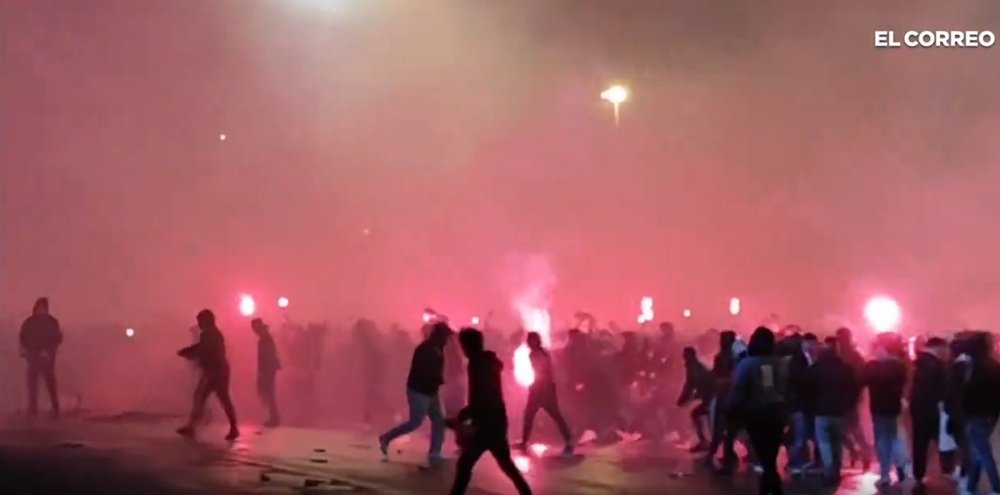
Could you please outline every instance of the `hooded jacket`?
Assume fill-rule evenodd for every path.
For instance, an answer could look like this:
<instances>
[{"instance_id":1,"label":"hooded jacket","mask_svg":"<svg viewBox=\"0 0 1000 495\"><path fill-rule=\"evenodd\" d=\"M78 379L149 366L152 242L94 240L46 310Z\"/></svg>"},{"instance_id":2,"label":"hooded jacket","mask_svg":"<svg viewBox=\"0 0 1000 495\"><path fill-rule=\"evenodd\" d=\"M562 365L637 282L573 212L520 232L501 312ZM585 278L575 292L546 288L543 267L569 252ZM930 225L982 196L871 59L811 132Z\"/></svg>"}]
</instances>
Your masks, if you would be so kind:
<instances>
[{"instance_id":1,"label":"hooded jacket","mask_svg":"<svg viewBox=\"0 0 1000 495\"><path fill-rule=\"evenodd\" d=\"M507 416L503 394L501 374L504 366L493 351L485 351L477 355L469 357L467 369L468 375L468 405L457 415L460 422L470 420L477 426L477 430L484 433L506 436L507 426Z\"/></svg>"},{"instance_id":2,"label":"hooded jacket","mask_svg":"<svg viewBox=\"0 0 1000 495\"><path fill-rule=\"evenodd\" d=\"M936 417L939 412L938 404L947 400L949 386L947 369L945 363L935 355L925 351L920 351L914 363L914 374L909 399L911 416Z\"/></svg>"},{"instance_id":3,"label":"hooded jacket","mask_svg":"<svg viewBox=\"0 0 1000 495\"><path fill-rule=\"evenodd\" d=\"M53 354L63 340L63 335L58 320L49 314L35 314L25 320L22 325L19 337L21 347L30 355L36 355L43 352Z\"/></svg>"},{"instance_id":4,"label":"hooded jacket","mask_svg":"<svg viewBox=\"0 0 1000 495\"><path fill-rule=\"evenodd\" d=\"M902 411L902 399L907 377L906 366L900 360L890 356L884 356L866 363L863 369L863 377L864 385L869 389L869 403L871 415L886 416L899 416Z\"/></svg>"},{"instance_id":5,"label":"hooded jacket","mask_svg":"<svg viewBox=\"0 0 1000 495\"><path fill-rule=\"evenodd\" d=\"M444 361L443 346L432 337L424 340L415 348L407 381L407 387L415 392L426 395L436 395L440 387L444 382Z\"/></svg>"},{"instance_id":6,"label":"hooded jacket","mask_svg":"<svg viewBox=\"0 0 1000 495\"><path fill-rule=\"evenodd\" d=\"M818 394L817 393L815 415L820 416L843 416L857 406L860 387L857 377L850 366L843 361L834 351L826 350L821 354L816 363L814 369Z\"/></svg>"}]
</instances>

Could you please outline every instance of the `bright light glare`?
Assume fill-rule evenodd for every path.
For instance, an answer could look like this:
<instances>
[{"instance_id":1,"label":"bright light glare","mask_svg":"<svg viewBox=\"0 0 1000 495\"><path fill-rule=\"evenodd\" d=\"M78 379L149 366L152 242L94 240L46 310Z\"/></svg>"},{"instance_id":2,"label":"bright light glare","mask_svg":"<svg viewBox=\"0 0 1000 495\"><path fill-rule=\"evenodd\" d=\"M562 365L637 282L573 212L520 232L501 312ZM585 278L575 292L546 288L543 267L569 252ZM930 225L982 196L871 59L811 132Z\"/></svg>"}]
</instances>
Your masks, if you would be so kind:
<instances>
[{"instance_id":1,"label":"bright light glare","mask_svg":"<svg viewBox=\"0 0 1000 495\"><path fill-rule=\"evenodd\" d=\"M535 380L534 371L530 359L530 349L523 342L515 351L513 356L514 366L514 375L517 383L526 388L531 386Z\"/></svg>"},{"instance_id":2,"label":"bright light glare","mask_svg":"<svg viewBox=\"0 0 1000 495\"><path fill-rule=\"evenodd\" d=\"M125 335L130 338L134 336L135 334L135 332L133 328L127 328L125 331Z\"/></svg>"},{"instance_id":3,"label":"bright light glare","mask_svg":"<svg viewBox=\"0 0 1000 495\"><path fill-rule=\"evenodd\" d=\"M240 297L239 308L241 315L248 317L252 316L256 311L256 304L252 296L245 294Z\"/></svg>"},{"instance_id":4,"label":"bright light glare","mask_svg":"<svg viewBox=\"0 0 1000 495\"><path fill-rule=\"evenodd\" d=\"M619 105L627 100L629 96L628 90L624 87L620 85L613 85L600 94L600 98L615 105Z\"/></svg>"},{"instance_id":5,"label":"bright light glare","mask_svg":"<svg viewBox=\"0 0 1000 495\"><path fill-rule=\"evenodd\" d=\"M285 297L279 297L277 301L277 304L279 308L287 308L289 305L289 299Z\"/></svg>"},{"instance_id":6,"label":"bright light glare","mask_svg":"<svg viewBox=\"0 0 1000 495\"><path fill-rule=\"evenodd\" d=\"M642 324L654 320L653 302L653 298L648 296L641 298L640 305L640 314L637 319L638 323Z\"/></svg>"},{"instance_id":7,"label":"bright light glare","mask_svg":"<svg viewBox=\"0 0 1000 495\"><path fill-rule=\"evenodd\" d=\"M691 310L689 309L684 309L683 312L683 317L688 318L690 318L692 314Z\"/></svg>"},{"instance_id":8,"label":"bright light glare","mask_svg":"<svg viewBox=\"0 0 1000 495\"><path fill-rule=\"evenodd\" d=\"M523 473L527 473L530 472L531 463L529 458L521 455L517 455L513 458L515 466Z\"/></svg>"},{"instance_id":9,"label":"bright light glare","mask_svg":"<svg viewBox=\"0 0 1000 495\"><path fill-rule=\"evenodd\" d=\"M542 457L549 448L546 444L536 443L531 445L530 444L530 449L533 454L537 457Z\"/></svg>"},{"instance_id":10,"label":"bright light glare","mask_svg":"<svg viewBox=\"0 0 1000 495\"><path fill-rule=\"evenodd\" d=\"M221 141L225 141L226 139L226 134L220 134L219 136L219 140Z\"/></svg>"},{"instance_id":11,"label":"bright light glare","mask_svg":"<svg viewBox=\"0 0 1000 495\"><path fill-rule=\"evenodd\" d=\"M471 324L474 325L479 325L480 323L480 318L477 316L473 316L471 319Z\"/></svg>"},{"instance_id":12,"label":"bright light glare","mask_svg":"<svg viewBox=\"0 0 1000 495\"><path fill-rule=\"evenodd\" d=\"M869 300L864 309L864 314L866 319L873 328L878 332L882 332L895 331L901 320L901 309L897 302L891 298L884 296L878 296Z\"/></svg>"},{"instance_id":13,"label":"bright light glare","mask_svg":"<svg viewBox=\"0 0 1000 495\"><path fill-rule=\"evenodd\" d=\"M741 302L739 298L734 297L730 299L729 310L731 315L735 316L740 314L741 310Z\"/></svg>"},{"instance_id":14,"label":"bright light glare","mask_svg":"<svg viewBox=\"0 0 1000 495\"><path fill-rule=\"evenodd\" d=\"M422 319L424 323L428 323L432 320L433 316L430 313L426 312L424 313L423 314Z\"/></svg>"}]
</instances>

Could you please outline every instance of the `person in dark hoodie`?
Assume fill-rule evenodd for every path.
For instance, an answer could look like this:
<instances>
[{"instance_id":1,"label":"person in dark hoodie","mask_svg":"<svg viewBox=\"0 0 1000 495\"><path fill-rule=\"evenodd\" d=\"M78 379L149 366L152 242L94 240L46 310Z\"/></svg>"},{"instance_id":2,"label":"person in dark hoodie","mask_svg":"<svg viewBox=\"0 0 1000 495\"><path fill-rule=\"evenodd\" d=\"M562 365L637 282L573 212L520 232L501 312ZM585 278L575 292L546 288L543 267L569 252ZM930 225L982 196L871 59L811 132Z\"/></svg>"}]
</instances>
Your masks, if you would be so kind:
<instances>
[{"instance_id":1,"label":"person in dark hoodie","mask_svg":"<svg viewBox=\"0 0 1000 495\"><path fill-rule=\"evenodd\" d=\"M720 446L723 448L723 471L730 471L734 468L737 459L734 447L735 435L731 433L726 414L726 407L735 367L735 360L733 354L733 346L736 341L735 331L727 330L719 333L719 352L714 356L712 374L716 384L715 396L711 406L712 428L712 436L705 462L709 465L714 465L714 458Z\"/></svg>"},{"instance_id":2,"label":"person in dark hoodie","mask_svg":"<svg viewBox=\"0 0 1000 495\"><path fill-rule=\"evenodd\" d=\"M230 367L227 359L224 338L215 321L215 317L212 311L206 309L199 312L196 319L201 332L197 343L178 351L178 355L196 362L201 369L202 375L195 391L193 408L187 425L176 430L183 436L194 438L199 420L204 412L205 403L211 394L215 393L229 421L230 429L225 439L232 441L239 437L235 408L229 394L230 376Z\"/></svg>"},{"instance_id":3,"label":"person in dark hoodie","mask_svg":"<svg viewBox=\"0 0 1000 495\"><path fill-rule=\"evenodd\" d=\"M280 423L280 416L276 398L276 381L277 373L281 368L277 347L268 327L261 318L254 318L251 322L251 328L258 338L257 367L257 392L259 398L268 411L268 417L263 426L270 428L277 427Z\"/></svg>"},{"instance_id":4,"label":"person in dark hoodie","mask_svg":"<svg viewBox=\"0 0 1000 495\"><path fill-rule=\"evenodd\" d=\"M408 377L406 394L409 407L409 419L385 433L378 438L379 448L383 456L387 458L389 445L394 439L414 431L420 427L425 416L431 420L431 438L428 456L430 466L440 465L443 461L442 452L445 430L445 424L438 392L444 381L444 348L453 332L445 322L437 322L431 327L425 340L417 346L414 352Z\"/></svg>"},{"instance_id":5,"label":"person in dark hoodie","mask_svg":"<svg viewBox=\"0 0 1000 495\"><path fill-rule=\"evenodd\" d=\"M816 403L815 431L824 469L824 475L826 482L834 486L839 483L842 463L843 437L843 428L846 416L856 409L860 386L858 377L839 355L837 342L828 342L820 352L814 370L817 390Z\"/></svg>"},{"instance_id":6,"label":"person in dark hoodie","mask_svg":"<svg viewBox=\"0 0 1000 495\"><path fill-rule=\"evenodd\" d=\"M874 358L865 364L863 374L863 384L869 390L869 404L873 425L873 434L875 441L875 449L880 465L880 480L876 483L880 486L890 485L891 466L895 465L899 474L899 482L905 479L905 460L894 454L894 447L899 438L899 417L902 412L902 400L907 378L907 370L905 364L897 358L889 347L893 343L886 337L880 336L874 348Z\"/></svg>"},{"instance_id":7,"label":"person in dark hoodie","mask_svg":"<svg viewBox=\"0 0 1000 495\"><path fill-rule=\"evenodd\" d=\"M530 351L529 357L534 374L534 381L529 389L527 402L525 408L521 441L518 447L522 450L526 450L529 442L536 414L541 409L545 411L555 423L564 441L563 455L572 457L574 447L570 429L560 410L557 396L552 363L549 353L543 348L540 335L536 332L528 332L526 339L526 343Z\"/></svg>"},{"instance_id":8,"label":"person in dark hoodie","mask_svg":"<svg viewBox=\"0 0 1000 495\"><path fill-rule=\"evenodd\" d=\"M459 342L468 361L468 405L461 410L456 418L448 419L449 426L461 432L461 453L457 462L455 477L450 493L454 495L464 495L471 480L472 471L482 454L489 451L504 474L512 481L520 495L531 495L531 488L513 462L507 436L508 420L503 394L501 373L504 365L497 357L495 353L485 350L483 334L474 328L464 328L459 334Z\"/></svg>"},{"instance_id":9,"label":"person in dark hoodie","mask_svg":"<svg viewBox=\"0 0 1000 495\"><path fill-rule=\"evenodd\" d=\"M872 448L865 436L860 419L860 400L861 388L857 391L859 396L856 400L857 407L847 415L843 426L844 442L850 453L852 465L860 459L863 470L867 471L870 467L872 455ZM853 334L849 328L843 327L836 331L836 344L841 358L855 374L856 379L861 382L865 363L865 359L858 350L853 340Z\"/></svg>"},{"instance_id":10,"label":"person in dark hoodie","mask_svg":"<svg viewBox=\"0 0 1000 495\"><path fill-rule=\"evenodd\" d=\"M1000 479L991 444L990 439L1000 413L1000 365L993 356L990 338L984 331L971 337L969 344L969 354L971 361L967 367L963 383L962 400L962 407L965 418L967 440L971 458L966 484L963 493L975 493L979 482L980 475L985 471L993 493L1000 493Z\"/></svg>"},{"instance_id":11,"label":"person in dark hoodie","mask_svg":"<svg viewBox=\"0 0 1000 495\"><path fill-rule=\"evenodd\" d=\"M814 429L815 415L816 389L814 373L814 367L819 346L818 338L813 333L806 333L792 351L789 364L787 403L790 413L790 424L792 432L791 444L788 452L790 472L793 476L801 475L809 464L808 445L810 441L817 444Z\"/></svg>"},{"instance_id":12,"label":"person in dark hoodie","mask_svg":"<svg viewBox=\"0 0 1000 495\"><path fill-rule=\"evenodd\" d=\"M43 297L36 300L32 313L22 324L19 336L21 355L26 359L28 367L27 373L28 393L28 417L35 417L37 413L38 378L43 378L50 397L52 419L58 419L60 412L60 408L55 371L55 363L57 350L63 341L63 335L58 320L49 313L49 303L47 298Z\"/></svg>"},{"instance_id":13,"label":"person in dark hoodie","mask_svg":"<svg viewBox=\"0 0 1000 495\"><path fill-rule=\"evenodd\" d=\"M787 370L783 359L776 354L776 340L773 332L765 327L759 327L753 333L748 345L748 356L740 361L735 371L735 376L729 399L730 414L737 415L746 427L754 453L762 469L758 494L766 495L781 495L783 491L781 478L777 468L777 458L783 438L786 414L785 396L787 389Z\"/></svg>"},{"instance_id":14,"label":"person in dark hoodie","mask_svg":"<svg viewBox=\"0 0 1000 495\"><path fill-rule=\"evenodd\" d=\"M708 409L714 395L714 378L710 371L698 358L696 350L692 347L685 347L683 351L683 358L685 369L685 381L677 402L678 406L683 407L693 400L700 401L690 412L690 417L699 443L691 448L691 453L703 452L709 447L702 423L709 419Z\"/></svg>"},{"instance_id":15,"label":"person in dark hoodie","mask_svg":"<svg viewBox=\"0 0 1000 495\"><path fill-rule=\"evenodd\" d=\"M918 353L914 363L914 369L909 398L909 410L911 419L913 439L912 447L913 465L913 474L918 486L922 485L926 473L928 450L931 442L938 442L941 426L941 410L946 400L949 383L946 362L948 351L947 343L942 339L935 337L928 340L925 345ZM942 473L952 473L954 466L953 452L939 452L939 459Z\"/></svg>"}]
</instances>

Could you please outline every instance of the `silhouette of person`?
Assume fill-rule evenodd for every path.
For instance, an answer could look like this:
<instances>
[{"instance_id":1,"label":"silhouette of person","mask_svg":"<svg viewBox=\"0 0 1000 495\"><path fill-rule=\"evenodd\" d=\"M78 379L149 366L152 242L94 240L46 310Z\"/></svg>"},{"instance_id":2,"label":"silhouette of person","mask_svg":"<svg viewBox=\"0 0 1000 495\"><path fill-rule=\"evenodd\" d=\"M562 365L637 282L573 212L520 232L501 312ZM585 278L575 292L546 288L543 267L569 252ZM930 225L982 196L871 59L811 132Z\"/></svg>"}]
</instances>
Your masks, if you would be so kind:
<instances>
[{"instance_id":1,"label":"silhouette of person","mask_svg":"<svg viewBox=\"0 0 1000 495\"><path fill-rule=\"evenodd\" d=\"M269 417L263 426L272 428L280 425L280 417L276 397L276 376L281 367L276 345L267 325L260 318L256 318L251 321L251 328L258 337L258 349L257 390L260 400L268 410Z\"/></svg>"},{"instance_id":2,"label":"silhouette of person","mask_svg":"<svg viewBox=\"0 0 1000 495\"><path fill-rule=\"evenodd\" d=\"M473 468L483 454L488 451L492 454L503 473L512 481L520 495L531 495L531 488L513 462L507 436L508 420L503 396L501 375L503 365L494 352L484 350L483 333L473 328L464 328L459 334L459 341L468 361L468 404L456 417L449 420L449 425L460 433L462 449L456 467L456 473L451 491L452 495L464 494L470 482Z\"/></svg>"},{"instance_id":3,"label":"silhouette of person","mask_svg":"<svg viewBox=\"0 0 1000 495\"><path fill-rule=\"evenodd\" d=\"M523 450L527 448L531 435L536 414L540 409L546 411L556 424L565 443L563 455L572 456L574 447L570 429L560 410L557 396L552 364L550 354L543 348L540 335L536 332L528 332L526 342L530 350L529 358L534 372L534 381L530 387L523 422L522 441L518 447Z\"/></svg>"},{"instance_id":4,"label":"silhouette of person","mask_svg":"<svg viewBox=\"0 0 1000 495\"><path fill-rule=\"evenodd\" d=\"M28 415L35 418L37 410L38 379L43 377L50 397L53 419L58 419L60 411L59 401L55 371L55 361L57 349L63 341L63 335L58 320L49 313L49 302L47 298L41 297L35 302L31 316L23 322L19 336L22 357L27 360Z\"/></svg>"},{"instance_id":5,"label":"silhouette of person","mask_svg":"<svg viewBox=\"0 0 1000 495\"><path fill-rule=\"evenodd\" d=\"M201 332L198 343L178 351L178 355L196 362L203 372L194 393L194 401L188 424L176 430L181 435L192 438L195 436L196 428L203 413L207 399L213 393L217 396L229 421L230 429L225 439L232 441L239 437L239 432L236 419L235 409L229 394L230 368L226 356L224 337L216 324L213 312L207 309L198 313L197 322Z\"/></svg>"}]
</instances>

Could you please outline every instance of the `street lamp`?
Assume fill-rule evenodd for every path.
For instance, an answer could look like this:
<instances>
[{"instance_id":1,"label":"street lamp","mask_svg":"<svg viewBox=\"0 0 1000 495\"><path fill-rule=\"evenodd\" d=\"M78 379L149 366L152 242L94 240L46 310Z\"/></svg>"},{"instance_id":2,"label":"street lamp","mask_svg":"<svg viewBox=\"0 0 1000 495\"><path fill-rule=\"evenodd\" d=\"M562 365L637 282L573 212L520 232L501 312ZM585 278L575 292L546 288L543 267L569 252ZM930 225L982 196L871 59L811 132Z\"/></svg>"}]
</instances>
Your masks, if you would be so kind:
<instances>
[{"instance_id":1,"label":"street lamp","mask_svg":"<svg viewBox=\"0 0 1000 495\"><path fill-rule=\"evenodd\" d=\"M620 117L620 113L619 109L621 104L628 100L629 94L628 89L620 85L613 85L600 94L601 99L610 102L613 106L615 123L616 127L619 125Z\"/></svg>"}]
</instances>

